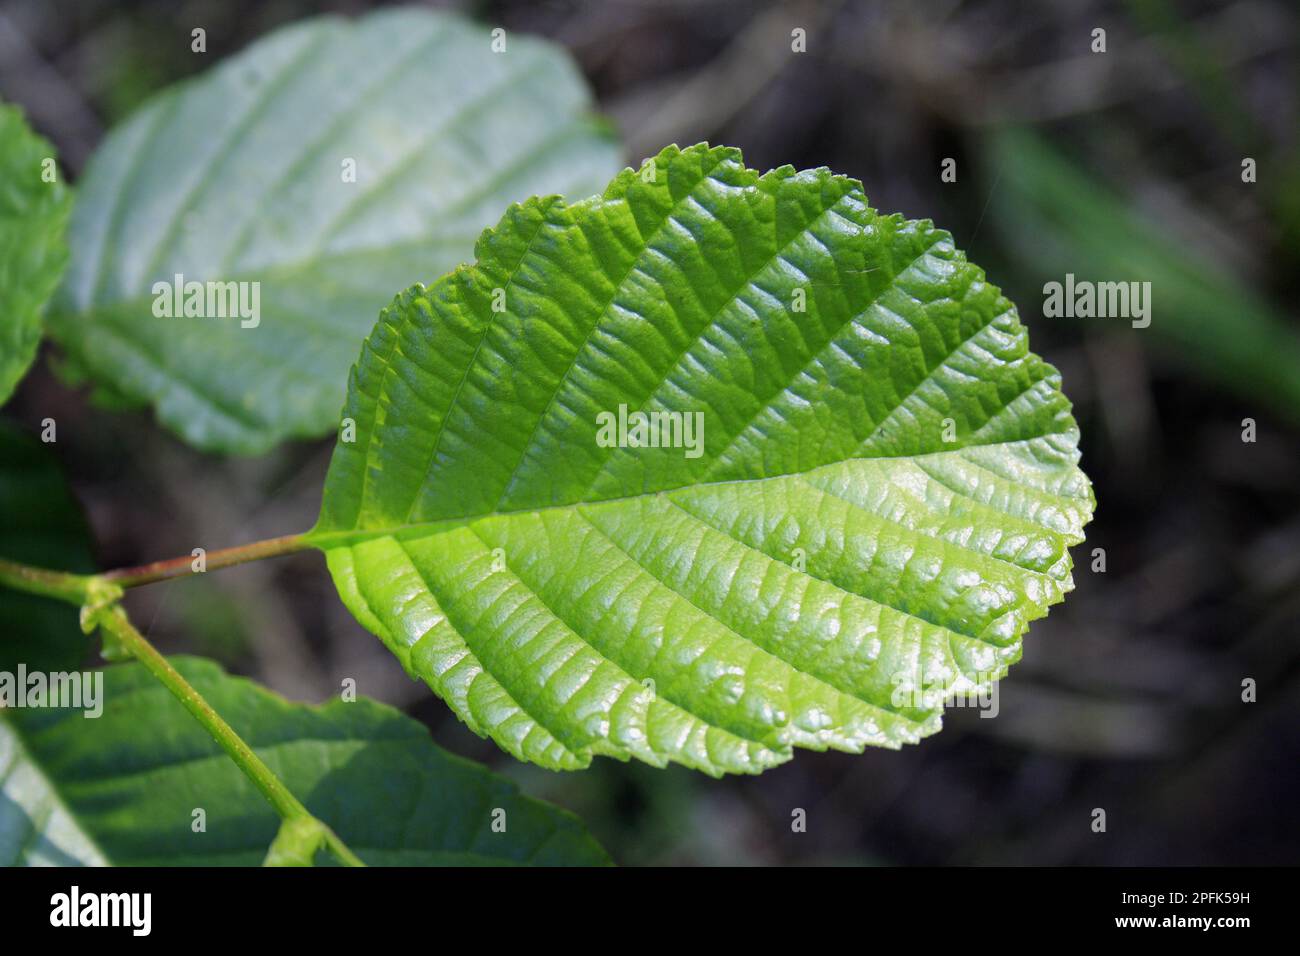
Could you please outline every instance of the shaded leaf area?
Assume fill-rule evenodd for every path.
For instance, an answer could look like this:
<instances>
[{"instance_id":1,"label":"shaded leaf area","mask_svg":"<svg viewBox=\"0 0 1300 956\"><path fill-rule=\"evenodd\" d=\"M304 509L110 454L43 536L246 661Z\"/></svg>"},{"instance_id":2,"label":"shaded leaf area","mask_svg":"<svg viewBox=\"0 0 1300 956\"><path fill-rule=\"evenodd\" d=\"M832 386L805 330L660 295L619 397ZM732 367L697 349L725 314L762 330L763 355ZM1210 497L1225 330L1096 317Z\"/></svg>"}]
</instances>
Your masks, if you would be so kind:
<instances>
[{"instance_id":1,"label":"shaded leaf area","mask_svg":"<svg viewBox=\"0 0 1300 956\"><path fill-rule=\"evenodd\" d=\"M493 54L488 29L453 15L410 9L378 12L354 21L318 17L278 30L203 75L160 93L109 134L87 169L71 227L72 261L50 324L67 353L72 379L90 378L111 404L152 404L162 424L201 449L256 454L289 437L315 437L335 428L348 368L376 313L396 288L436 277L467 256L477 233L509 202L538 192L594 193L618 167L617 148L592 115L588 89L563 50L541 41L512 36L506 53ZM154 312L158 294L176 305L177 279L202 284L200 315L161 317Z\"/></svg>"},{"instance_id":2,"label":"shaded leaf area","mask_svg":"<svg viewBox=\"0 0 1300 956\"><path fill-rule=\"evenodd\" d=\"M33 360L42 334L42 313L68 261L64 232L71 208L71 194L62 181L62 174L53 166L54 148L30 130L20 110L0 101L0 404L7 400Z\"/></svg>"},{"instance_id":3,"label":"shaded leaf area","mask_svg":"<svg viewBox=\"0 0 1300 956\"><path fill-rule=\"evenodd\" d=\"M95 571L88 528L55 460L46 447L9 424L0 422L0 557L38 566L83 573ZM0 588L0 672L15 673L20 662L32 670L63 671L74 669L86 658L88 641L79 628L76 609L54 600Z\"/></svg>"},{"instance_id":4,"label":"shaded leaf area","mask_svg":"<svg viewBox=\"0 0 1300 956\"><path fill-rule=\"evenodd\" d=\"M338 590L353 614L475 729L519 758L560 770L586 766L594 754L686 765L713 774L760 771L789 759L795 746L853 751L914 741L939 728L943 701L990 685L1020 656L1022 633L1072 586L1069 551L1092 514L1091 486L1077 465L1078 432L1054 369L1031 352L1013 306L934 224L875 213L855 181L824 170L753 172L734 148L664 149L645 169L624 171L600 197L570 205L554 196L517 205L477 245L478 264L401 294L381 317L354 370L345 414L358 422L356 441L337 445L314 540L326 553ZM620 410L701 422L698 455L685 448L599 440L600 418Z\"/></svg>"},{"instance_id":5,"label":"shaded leaf area","mask_svg":"<svg viewBox=\"0 0 1300 956\"><path fill-rule=\"evenodd\" d=\"M104 714L93 720L72 709L9 710L0 720L0 863L12 864L259 865L277 831L279 819L244 775L179 703L138 664L109 667L104 673ZM521 794L511 782L435 746L422 726L389 707L364 699L312 707L287 701L200 658L174 658L173 664L310 809L371 865L605 865L609 859L571 814ZM205 832L194 832L195 810L203 809ZM504 822L504 832L493 831L494 819Z\"/></svg>"}]
</instances>

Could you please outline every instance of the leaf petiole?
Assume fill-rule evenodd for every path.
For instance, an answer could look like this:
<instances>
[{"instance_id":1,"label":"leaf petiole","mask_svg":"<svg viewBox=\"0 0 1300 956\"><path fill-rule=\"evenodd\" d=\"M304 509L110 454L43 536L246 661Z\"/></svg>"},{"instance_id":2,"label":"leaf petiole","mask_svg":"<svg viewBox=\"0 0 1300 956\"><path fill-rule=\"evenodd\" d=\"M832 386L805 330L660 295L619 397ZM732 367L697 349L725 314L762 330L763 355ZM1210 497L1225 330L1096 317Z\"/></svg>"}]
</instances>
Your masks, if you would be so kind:
<instances>
[{"instance_id":1,"label":"leaf petiole","mask_svg":"<svg viewBox=\"0 0 1300 956\"><path fill-rule=\"evenodd\" d=\"M99 625L109 635L116 646L128 652L158 679L208 732L253 783L282 818L284 822L267 856L267 865L282 865L288 862L309 866L316 850L323 845L347 866L365 865L327 825L315 818L253 750L201 695L131 623L124 610L118 603L90 610L83 625Z\"/></svg>"},{"instance_id":2,"label":"leaf petiole","mask_svg":"<svg viewBox=\"0 0 1300 956\"><path fill-rule=\"evenodd\" d=\"M74 574L26 565L0 558L0 584L13 589L56 599L80 606L87 603L96 582L100 580L99 576Z\"/></svg>"},{"instance_id":3,"label":"leaf petiole","mask_svg":"<svg viewBox=\"0 0 1300 956\"><path fill-rule=\"evenodd\" d=\"M213 570L306 550L310 545L305 534L291 534L209 552L204 557L204 570ZM129 588L197 573L194 556L182 556L106 572L98 576L122 588Z\"/></svg>"},{"instance_id":4,"label":"leaf petiole","mask_svg":"<svg viewBox=\"0 0 1300 956\"><path fill-rule=\"evenodd\" d=\"M78 606L107 604L117 599L125 589L199 573L194 556L189 555L121 568L93 575L77 574L33 566L0 558L0 586L61 600ZM204 556L203 570L214 570L301 551L312 547L306 533L281 536L208 552Z\"/></svg>"},{"instance_id":5,"label":"leaf petiole","mask_svg":"<svg viewBox=\"0 0 1300 956\"><path fill-rule=\"evenodd\" d=\"M81 606L81 628L89 635L97 626L104 631L104 655L110 659L135 658L178 699L253 783L284 821L267 855L265 865L310 865L317 849L324 847L348 867L365 865L328 826L312 815L236 732L132 624L119 602L125 588L195 573L191 557L182 557L96 575L81 575L30 566L0 558L0 585ZM305 535L290 535L217 551L207 556L208 566L220 568L297 551L307 547Z\"/></svg>"}]
</instances>

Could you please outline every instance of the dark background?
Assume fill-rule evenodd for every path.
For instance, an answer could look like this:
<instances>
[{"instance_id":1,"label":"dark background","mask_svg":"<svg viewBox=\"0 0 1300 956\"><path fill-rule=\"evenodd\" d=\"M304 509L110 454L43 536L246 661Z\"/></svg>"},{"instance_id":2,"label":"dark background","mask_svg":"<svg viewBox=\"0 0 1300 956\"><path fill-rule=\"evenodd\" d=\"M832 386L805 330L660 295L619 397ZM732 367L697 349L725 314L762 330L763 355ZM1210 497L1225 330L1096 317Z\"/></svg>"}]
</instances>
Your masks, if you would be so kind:
<instances>
[{"instance_id":1,"label":"dark background","mask_svg":"<svg viewBox=\"0 0 1300 956\"><path fill-rule=\"evenodd\" d=\"M572 51L635 162L671 141L740 145L752 167L825 165L862 180L874 207L937 220L1019 305L1036 350L1060 368L1083 432L1083 461L1100 503L1086 543L1075 549L1077 591L1028 634L1024 659L1001 684L997 719L952 710L944 732L900 753L799 754L761 777L723 779L599 760L591 770L565 776L522 765L471 733L352 619L335 596L321 557L311 553L132 593L131 610L163 651L205 653L295 699L321 701L344 679L426 722L439 743L518 779L528 791L574 809L621 863L941 863L1124 864L1295 863L1300 851L1300 349L1294 304L1300 283L1300 157L1297 153L1297 9L1293 2L791 3L623 1L451 4L490 25L548 36ZM292 444L256 461L202 456L157 429L147 414L103 412L60 384L41 361L4 415L33 434L47 415L59 420L58 455L89 515L104 568L305 529L314 522L330 444ZM35 127L56 144L73 181L105 131L151 93L228 55L278 25L322 11L360 13L367 3L0 1L0 97L23 105ZM1152 282L1152 327L1133 330L1124 319L1045 319L1042 285L1066 273ZM207 57L189 53L192 27L208 29ZM790 53L792 28L807 30L807 53ZM940 182L940 162L957 159L958 182ZM792 809L807 810L807 833L791 833ZM1258 182L1242 183L1242 158L1256 159ZM1107 833L1091 832L1093 808L1107 810ZM1241 701L1245 677L1258 681L1258 703ZM1107 30L1107 52L1090 51L1096 27ZM1257 442L1242 442L1244 418L1256 421ZM1105 549L1106 572L1093 572L1093 548Z\"/></svg>"}]
</instances>

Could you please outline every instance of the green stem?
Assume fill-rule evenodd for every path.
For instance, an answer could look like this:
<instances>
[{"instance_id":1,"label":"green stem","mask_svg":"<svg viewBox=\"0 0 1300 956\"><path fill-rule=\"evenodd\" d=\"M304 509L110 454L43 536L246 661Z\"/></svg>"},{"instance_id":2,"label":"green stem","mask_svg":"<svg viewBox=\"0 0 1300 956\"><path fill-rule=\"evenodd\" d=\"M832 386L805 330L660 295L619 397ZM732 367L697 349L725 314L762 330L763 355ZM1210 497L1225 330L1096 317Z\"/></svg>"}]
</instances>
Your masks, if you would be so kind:
<instances>
[{"instance_id":1,"label":"green stem","mask_svg":"<svg viewBox=\"0 0 1300 956\"><path fill-rule=\"evenodd\" d=\"M298 552L310 547L305 534L292 534L209 552L205 556L205 570L214 570L272 557ZM195 557L190 556L179 557L106 572L100 576L124 589L197 573L194 568Z\"/></svg>"},{"instance_id":2,"label":"green stem","mask_svg":"<svg viewBox=\"0 0 1300 956\"><path fill-rule=\"evenodd\" d=\"M278 813L283 822L266 858L267 865L310 865L318 847L325 847L347 866L366 866L332 829L313 816L211 705L131 623L119 602L123 590L196 573L193 558L186 556L95 575L75 575L0 559L0 585L82 606L82 628L89 634L97 625L104 629L105 656L124 652L139 661L181 704L206 729ZM288 535L205 554L204 571L302 550L308 546L304 535Z\"/></svg>"},{"instance_id":3,"label":"green stem","mask_svg":"<svg viewBox=\"0 0 1300 956\"><path fill-rule=\"evenodd\" d=\"M82 628L90 634L97 625L105 631L105 656L124 654L134 657L173 694L247 776L282 818L282 826L266 857L266 865L310 865L317 849L323 846L349 867L365 865L328 826L312 815L244 741L146 638L133 626L119 602L123 589L196 573L190 555L95 575L81 575L30 566L0 558L0 585L81 606ZM309 546L303 534L270 539L208 553L205 559L205 571L303 550Z\"/></svg>"},{"instance_id":4,"label":"green stem","mask_svg":"<svg viewBox=\"0 0 1300 956\"><path fill-rule=\"evenodd\" d=\"M131 623L120 605L114 604L95 611L92 618L161 682L200 723L253 783L287 824L321 834L326 847L342 862L350 866L365 865L330 828L313 816L233 729Z\"/></svg>"},{"instance_id":5,"label":"green stem","mask_svg":"<svg viewBox=\"0 0 1300 956\"><path fill-rule=\"evenodd\" d=\"M86 603L98 579L94 576L73 574L29 566L0 558L0 584L11 588L65 601L79 606Z\"/></svg>"}]
</instances>

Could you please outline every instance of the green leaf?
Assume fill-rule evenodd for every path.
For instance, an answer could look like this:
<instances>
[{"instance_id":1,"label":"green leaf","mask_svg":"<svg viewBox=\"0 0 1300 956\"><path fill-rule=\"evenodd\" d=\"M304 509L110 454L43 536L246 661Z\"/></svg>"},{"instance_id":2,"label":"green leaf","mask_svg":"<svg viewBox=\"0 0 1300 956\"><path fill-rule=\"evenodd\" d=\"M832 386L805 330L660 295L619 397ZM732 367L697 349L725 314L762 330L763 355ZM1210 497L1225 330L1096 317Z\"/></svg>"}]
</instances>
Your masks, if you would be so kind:
<instances>
[{"instance_id":1,"label":"green leaf","mask_svg":"<svg viewBox=\"0 0 1300 956\"><path fill-rule=\"evenodd\" d=\"M56 462L46 446L0 421L0 557L43 567L89 574L95 570L89 534L81 509L71 494ZM35 670L74 670L87 657L88 641L79 629L77 609L57 601L0 587L0 672L13 673L20 662Z\"/></svg>"},{"instance_id":2,"label":"green leaf","mask_svg":"<svg viewBox=\"0 0 1300 956\"><path fill-rule=\"evenodd\" d=\"M855 181L820 170L748 171L736 149L666 148L647 169L621 173L602 196L571 205L553 197L516 205L477 245L478 264L402 294L382 314L353 371L345 414L357 422L355 441L336 445L313 542L325 551L337 588L351 612L476 730L518 757L552 768L583 768L598 754L691 766L710 773L759 771L790 758L793 746L858 751L869 744L895 747L938 729L943 699L987 685L1019 657L1022 633L1072 586L1069 555L1092 511L1091 486L1077 466L1077 429L1055 370L1031 353L1014 308L933 224L874 213ZM704 416L702 454L675 447L602 447L597 422L620 409Z\"/></svg>"},{"instance_id":3,"label":"green leaf","mask_svg":"<svg viewBox=\"0 0 1300 956\"><path fill-rule=\"evenodd\" d=\"M64 234L71 206L71 196L53 165L54 149L49 143L32 132L18 109L0 102L0 404L6 401L33 361L41 336L42 312L60 278L68 258ZM55 182L46 181L52 173Z\"/></svg>"},{"instance_id":4,"label":"green leaf","mask_svg":"<svg viewBox=\"0 0 1300 956\"><path fill-rule=\"evenodd\" d=\"M111 135L95 155L80 188L72 226L72 260L50 326L71 359L73 377L91 378L119 405L124 398L153 405L161 423L201 449L257 454L288 437L316 437L336 427L346 374L375 315L397 288L432 279L467 257L475 236L508 202L553 189L580 194L596 191L618 167L617 147L590 114L590 94L567 55L547 42L508 36L506 53L492 53L490 30L450 14L390 9L352 21L318 18L281 29L199 77L155 96ZM259 318L156 317L154 282L258 282ZM253 286L243 287L250 316Z\"/></svg>"},{"instance_id":5,"label":"green leaf","mask_svg":"<svg viewBox=\"0 0 1300 956\"><path fill-rule=\"evenodd\" d=\"M0 864L259 865L277 835L280 821L255 788L173 697L138 664L126 664L104 670L103 716L89 719L73 709L15 709L0 717ZM311 810L371 865L606 864L609 859L571 814L521 794L511 782L435 746L422 726L389 707L364 699L312 707L290 703L246 680L228 676L214 663L195 658L172 658L172 663ZM204 809L206 832L193 830L194 810ZM494 810L504 810L505 832L493 830Z\"/></svg>"}]
</instances>

